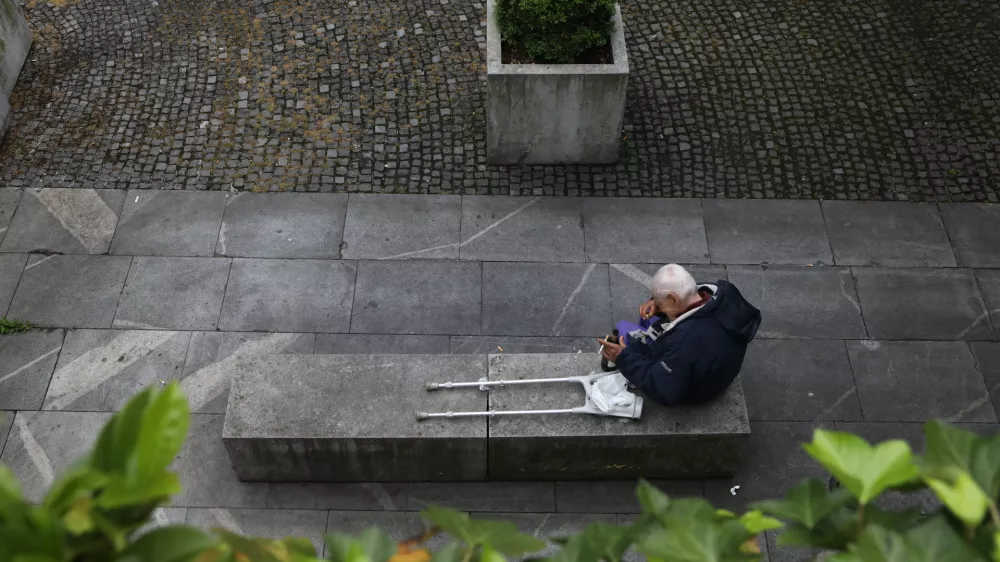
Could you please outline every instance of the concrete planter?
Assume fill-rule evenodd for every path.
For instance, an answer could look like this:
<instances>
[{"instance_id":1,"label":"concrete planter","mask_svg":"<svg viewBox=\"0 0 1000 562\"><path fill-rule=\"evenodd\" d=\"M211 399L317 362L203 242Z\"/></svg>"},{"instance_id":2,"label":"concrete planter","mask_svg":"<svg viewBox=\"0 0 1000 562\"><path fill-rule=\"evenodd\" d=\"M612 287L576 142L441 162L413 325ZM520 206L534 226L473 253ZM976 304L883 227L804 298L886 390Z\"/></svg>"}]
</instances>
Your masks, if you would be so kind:
<instances>
[{"instance_id":1,"label":"concrete planter","mask_svg":"<svg viewBox=\"0 0 1000 562\"><path fill-rule=\"evenodd\" d=\"M32 33L18 6L11 0L0 0L0 138L1 140L11 120L9 101L8 99L14 87L17 77L26 58L33 39Z\"/></svg>"},{"instance_id":2,"label":"concrete planter","mask_svg":"<svg viewBox=\"0 0 1000 562\"><path fill-rule=\"evenodd\" d=\"M503 64L501 56L501 36L494 16L495 0L487 0L487 159L490 164L607 164L617 161L621 136L629 69L620 9L616 7L611 41L614 64Z\"/></svg>"}]
</instances>

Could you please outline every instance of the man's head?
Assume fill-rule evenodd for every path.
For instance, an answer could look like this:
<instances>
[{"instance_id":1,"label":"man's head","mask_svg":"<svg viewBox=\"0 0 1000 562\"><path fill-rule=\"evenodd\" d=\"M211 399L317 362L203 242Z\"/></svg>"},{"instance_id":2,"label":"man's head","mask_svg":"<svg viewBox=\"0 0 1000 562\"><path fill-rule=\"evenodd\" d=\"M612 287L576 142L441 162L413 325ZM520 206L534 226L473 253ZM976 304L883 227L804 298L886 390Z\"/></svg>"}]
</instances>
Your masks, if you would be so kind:
<instances>
[{"instance_id":1,"label":"man's head","mask_svg":"<svg viewBox=\"0 0 1000 562\"><path fill-rule=\"evenodd\" d=\"M669 264L659 269L653 277L650 283L650 289L658 310L667 315L668 319L672 321L685 312L687 308L699 300L696 282L689 272L677 264Z\"/></svg>"}]
</instances>

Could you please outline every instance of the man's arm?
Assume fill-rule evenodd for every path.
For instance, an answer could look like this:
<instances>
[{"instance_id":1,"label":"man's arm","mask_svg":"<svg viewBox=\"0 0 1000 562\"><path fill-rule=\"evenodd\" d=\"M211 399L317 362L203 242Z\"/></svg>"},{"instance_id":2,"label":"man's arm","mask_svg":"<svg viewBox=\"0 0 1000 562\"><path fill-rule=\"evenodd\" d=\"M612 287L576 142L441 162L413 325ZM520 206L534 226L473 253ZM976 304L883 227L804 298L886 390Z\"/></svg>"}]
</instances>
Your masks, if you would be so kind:
<instances>
[{"instance_id":1,"label":"man's arm","mask_svg":"<svg viewBox=\"0 0 1000 562\"><path fill-rule=\"evenodd\" d=\"M618 355L615 362L623 376L633 385L654 401L665 406L673 406L679 403L690 382L691 372L689 360L676 351L680 346L672 346L666 353L657 357L655 354L644 355L629 348L624 348Z\"/></svg>"}]
</instances>

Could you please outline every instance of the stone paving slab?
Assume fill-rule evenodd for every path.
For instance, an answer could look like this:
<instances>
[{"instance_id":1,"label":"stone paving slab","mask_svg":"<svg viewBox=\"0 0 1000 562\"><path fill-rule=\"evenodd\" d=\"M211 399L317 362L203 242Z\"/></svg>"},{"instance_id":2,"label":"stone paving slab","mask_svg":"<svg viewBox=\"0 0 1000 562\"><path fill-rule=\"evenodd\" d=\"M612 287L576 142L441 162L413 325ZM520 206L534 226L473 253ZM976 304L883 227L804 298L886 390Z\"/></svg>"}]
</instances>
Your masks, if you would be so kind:
<instances>
[{"instance_id":1,"label":"stone paving slab","mask_svg":"<svg viewBox=\"0 0 1000 562\"><path fill-rule=\"evenodd\" d=\"M86 330L68 331L46 394L43 410L94 411L116 411L145 387L180 378L190 338L190 332L140 330Z\"/></svg>"},{"instance_id":2,"label":"stone paving slab","mask_svg":"<svg viewBox=\"0 0 1000 562\"><path fill-rule=\"evenodd\" d=\"M118 305L112 327L125 329L132 328L194 330L213 330L217 328L231 264L231 259L215 258L178 258L134 257Z\"/></svg>"},{"instance_id":3,"label":"stone paving slab","mask_svg":"<svg viewBox=\"0 0 1000 562\"><path fill-rule=\"evenodd\" d=\"M704 224L701 201L694 199L679 199L659 200L616 198L588 198L583 200L583 210L586 238L587 261L609 263L709 263L710 259Z\"/></svg>"},{"instance_id":4,"label":"stone paving slab","mask_svg":"<svg viewBox=\"0 0 1000 562\"><path fill-rule=\"evenodd\" d=\"M308 334L233 332L194 332L191 337L184 363L182 388L188 398L190 411L200 413L225 413L229 395L230 385L237 361L244 358L263 357L280 354L309 354L313 352L316 335Z\"/></svg>"},{"instance_id":5,"label":"stone paving slab","mask_svg":"<svg viewBox=\"0 0 1000 562\"><path fill-rule=\"evenodd\" d=\"M129 190L110 249L111 254L158 256L214 256L227 197L226 193L189 193L181 192Z\"/></svg>"},{"instance_id":6,"label":"stone paving slab","mask_svg":"<svg viewBox=\"0 0 1000 562\"><path fill-rule=\"evenodd\" d=\"M451 336L450 353L475 354L506 353L511 354L534 353L592 353L597 350L598 345L593 337L546 337L542 336L526 337L504 336Z\"/></svg>"},{"instance_id":7,"label":"stone paving slab","mask_svg":"<svg viewBox=\"0 0 1000 562\"><path fill-rule=\"evenodd\" d=\"M6 252L52 252L74 254L102 254L107 252L111 243L126 194L120 190L72 189L29 189L24 192L0 249Z\"/></svg>"},{"instance_id":8,"label":"stone paving slab","mask_svg":"<svg viewBox=\"0 0 1000 562\"><path fill-rule=\"evenodd\" d=\"M835 259L838 265L901 267L954 267L957 263L936 205L928 203L903 204L884 202L823 201L822 206Z\"/></svg>"},{"instance_id":9,"label":"stone paving slab","mask_svg":"<svg viewBox=\"0 0 1000 562\"><path fill-rule=\"evenodd\" d=\"M552 512L556 510L555 495L555 487L553 482L462 482L448 483L426 482L415 482L410 485L408 509L421 510L437 505L464 511L491 512Z\"/></svg>"},{"instance_id":10,"label":"stone paving slab","mask_svg":"<svg viewBox=\"0 0 1000 562\"><path fill-rule=\"evenodd\" d=\"M744 449L741 469L737 475L729 479L704 480L705 496L715 507L742 512L751 503L765 499L772 499L804 478L811 477L823 478L827 476L820 465L811 459L799 444L811 441L814 428L833 429L833 424L826 422L768 422L756 421L751 423L750 441ZM739 489L731 490L738 485Z\"/></svg>"},{"instance_id":11,"label":"stone paving slab","mask_svg":"<svg viewBox=\"0 0 1000 562\"><path fill-rule=\"evenodd\" d=\"M636 514L641 512L641 507L636 496L637 481L622 480L620 481L556 481L555 488L556 510L561 513L599 513ZM654 480L650 482L671 497L703 497L703 484L701 480Z\"/></svg>"},{"instance_id":12,"label":"stone paving slab","mask_svg":"<svg viewBox=\"0 0 1000 562\"><path fill-rule=\"evenodd\" d=\"M234 533L251 536L278 539L292 536L305 538L311 541L318 554L323 552L327 520L327 512L322 510L276 509L254 509L188 508L185 524L204 529L222 528Z\"/></svg>"},{"instance_id":13,"label":"stone paving slab","mask_svg":"<svg viewBox=\"0 0 1000 562\"><path fill-rule=\"evenodd\" d=\"M483 266L483 333L496 335L571 336L593 336L606 334L611 325L608 267L600 264L506 263L486 262Z\"/></svg>"},{"instance_id":14,"label":"stone paving slab","mask_svg":"<svg viewBox=\"0 0 1000 562\"><path fill-rule=\"evenodd\" d=\"M30 322L35 325L49 327L110 328L131 259L123 256L51 256L31 255L28 260L8 312L11 317Z\"/></svg>"},{"instance_id":15,"label":"stone paving slab","mask_svg":"<svg viewBox=\"0 0 1000 562\"><path fill-rule=\"evenodd\" d=\"M948 233L950 241L957 257L958 265L965 267L1000 267L1000 246L997 242L1000 238L1000 205L992 204L956 204L944 203L939 205L942 217Z\"/></svg>"},{"instance_id":16,"label":"stone paving slab","mask_svg":"<svg viewBox=\"0 0 1000 562\"><path fill-rule=\"evenodd\" d=\"M982 374L988 391L991 396L994 412L1000 413L1000 343L992 342L976 342L969 344L975 360L975 364Z\"/></svg>"},{"instance_id":17,"label":"stone paving slab","mask_svg":"<svg viewBox=\"0 0 1000 562\"><path fill-rule=\"evenodd\" d=\"M457 258L462 214L462 199L457 196L374 195L352 194L348 203L342 255L347 259L426 259Z\"/></svg>"},{"instance_id":18,"label":"stone paving slab","mask_svg":"<svg viewBox=\"0 0 1000 562\"><path fill-rule=\"evenodd\" d=\"M0 247L1 247L14 214L23 190L14 188L4 187L0 189Z\"/></svg>"},{"instance_id":19,"label":"stone paving slab","mask_svg":"<svg viewBox=\"0 0 1000 562\"><path fill-rule=\"evenodd\" d=\"M16 412L12 411L0 411L0 454L3 451L11 428L13 423Z\"/></svg>"},{"instance_id":20,"label":"stone paving slab","mask_svg":"<svg viewBox=\"0 0 1000 562\"><path fill-rule=\"evenodd\" d=\"M0 339L0 409L15 410L36 410L40 409L60 352L63 346L64 331L60 330L35 330L30 332L3 335Z\"/></svg>"},{"instance_id":21,"label":"stone paving slab","mask_svg":"<svg viewBox=\"0 0 1000 562\"><path fill-rule=\"evenodd\" d=\"M892 342L863 341L847 343L865 421L921 422L931 418L940 418L952 422L996 422L997 418L992 406L984 379L967 344L962 342Z\"/></svg>"},{"instance_id":22,"label":"stone paving slab","mask_svg":"<svg viewBox=\"0 0 1000 562\"><path fill-rule=\"evenodd\" d=\"M851 270L840 267L818 267L808 268L784 266L727 266L729 279L749 302L761 310L762 320L757 337L770 338L863 339L867 336Z\"/></svg>"},{"instance_id":23,"label":"stone paving slab","mask_svg":"<svg viewBox=\"0 0 1000 562\"><path fill-rule=\"evenodd\" d=\"M357 265L349 261L258 259L237 258L233 260L218 328L229 331L336 332L347 332L349 328Z\"/></svg>"},{"instance_id":24,"label":"stone paving slab","mask_svg":"<svg viewBox=\"0 0 1000 562\"><path fill-rule=\"evenodd\" d=\"M89 451L110 414L93 412L41 412L21 411L16 414L6 444L0 457L0 463L13 471L26 498L32 502L39 502L57 475L69 468L72 464Z\"/></svg>"},{"instance_id":25,"label":"stone paving slab","mask_svg":"<svg viewBox=\"0 0 1000 562\"><path fill-rule=\"evenodd\" d=\"M663 264L618 264L612 263L609 267L611 299L612 303L612 317L614 322L622 320L636 321L638 317L638 307L652 296L648 286L652 277ZM714 283L720 279L727 280L726 266L698 265L684 265L698 283Z\"/></svg>"},{"instance_id":26,"label":"stone paving slab","mask_svg":"<svg viewBox=\"0 0 1000 562\"><path fill-rule=\"evenodd\" d=\"M721 264L832 264L833 260L819 202L788 201L703 200L707 236L712 263Z\"/></svg>"},{"instance_id":27,"label":"stone paving slab","mask_svg":"<svg viewBox=\"0 0 1000 562\"><path fill-rule=\"evenodd\" d=\"M948 269L906 269L852 268L868 334L875 339L904 340L980 340L994 338L983 299L972 270Z\"/></svg>"},{"instance_id":28,"label":"stone paving slab","mask_svg":"<svg viewBox=\"0 0 1000 562\"><path fill-rule=\"evenodd\" d=\"M180 477L184 484L183 491L174 498L174 505L180 507L253 508L265 507L268 488L268 483L239 481L222 439L225 416L220 414L192 414L190 427L187 440L172 468Z\"/></svg>"},{"instance_id":29,"label":"stone paving slab","mask_svg":"<svg viewBox=\"0 0 1000 562\"><path fill-rule=\"evenodd\" d=\"M215 253L226 256L270 258L315 258L336 259L340 258L348 199L346 195L297 194L289 193L257 194L243 193L228 198Z\"/></svg>"},{"instance_id":30,"label":"stone paving slab","mask_svg":"<svg viewBox=\"0 0 1000 562\"><path fill-rule=\"evenodd\" d=\"M372 511L402 511L406 509L410 483L291 483L275 482L269 484L266 504L268 508L293 509L318 509Z\"/></svg>"},{"instance_id":31,"label":"stone paving slab","mask_svg":"<svg viewBox=\"0 0 1000 562\"><path fill-rule=\"evenodd\" d=\"M4 316L11 302L21 276L22 271L28 259L28 255L24 254L0 254L0 316Z\"/></svg>"},{"instance_id":32,"label":"stone paving slab","mask_svg":"<svg viewBox=\"0 0 1000 562\"><path fill-rule=\"evenodd\" d=\"M482 298L482 264L474 263L413 261L409 262L359 261L350 331L356 333L411 334L480 334Z\"/></svg>"},{"instance_id":33,"label":"stone paving slab","mask_svg":"<svg viewBox=\"0 0 1000 562\"><path fill-rule=\"evenodd\" d=\"M444 354L449 353L450 342L448 336L440 335L409 335L387 334L317 334L314 354L383 354L387 353L398 354Z\"/></svg>"},{"instance_id":34,"label":"stone paving slab","mask_svg":"<svg viewBox=\"0 0 1000 562\"><path fill-rule=\"evenodd\" d=\"M538 262L586 262L582 200L578 198L536 198L532 199L468 196L463 198L460 256L463 260Z\"/></svg>"},{"instance_id":35,"label":"stone paving slab","mask_svg":"<svg viewBox=\"0 0 1000 562\"><path fill-rule=\"evenodd\" d=\"M975 273L977 282L982 294L989 318L984 320L983 324L991 324L993 328L995 336L1000 334L1000 270L977 270ZM1000 238L997 243L1000 244Z\"/></svg>"},{"instance_id":36,"label":"stone paving slab","mask_svg":"<svg viewBox=\"0 0 1000 562\"><path fill-rule=\"evenodd\" d=\"M757 339L749 346L741 374L750 419L765 421L851 421L863 419L861 409L848 355L844 342L839 340L807 340L797 341Z\"/></svg>"}]
</instances>

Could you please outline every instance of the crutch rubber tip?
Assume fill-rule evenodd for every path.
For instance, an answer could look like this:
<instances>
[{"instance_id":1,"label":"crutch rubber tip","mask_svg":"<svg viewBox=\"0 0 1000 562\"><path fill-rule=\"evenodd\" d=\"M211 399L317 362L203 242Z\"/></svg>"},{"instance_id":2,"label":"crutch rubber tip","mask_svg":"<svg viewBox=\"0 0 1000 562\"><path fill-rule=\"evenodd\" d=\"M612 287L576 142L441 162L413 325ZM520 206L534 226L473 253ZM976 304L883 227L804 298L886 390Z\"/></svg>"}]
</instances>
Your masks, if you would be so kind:
<instances>
[{"instance_id":1,"label":"crutch rubber tip","mask_svg":"<svg viewBox=\"0 0 1000 562\"><path fill-rule=\"evenodd\" d=\"M417 412L416 417L417 421L422 421L426 420L430 418L429 414L428 414L424 412Z\"/></svg>"},{"instance_id":2,"label":"crutch rubber tip","mask_svg":"<svg viewBox=\"0 0 1000 562\"><path fill-rule=\"evenodd\" d=\"M435 382L427 382L426 385L426 390L431 391L436 390L440 388L440 384Z\"/></svg>"}]
</instances>

